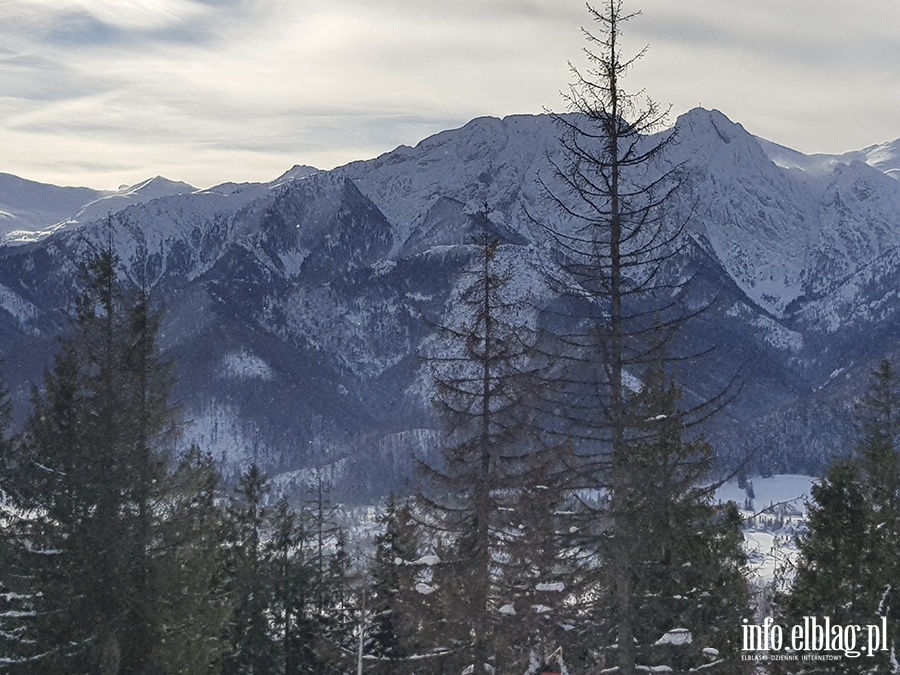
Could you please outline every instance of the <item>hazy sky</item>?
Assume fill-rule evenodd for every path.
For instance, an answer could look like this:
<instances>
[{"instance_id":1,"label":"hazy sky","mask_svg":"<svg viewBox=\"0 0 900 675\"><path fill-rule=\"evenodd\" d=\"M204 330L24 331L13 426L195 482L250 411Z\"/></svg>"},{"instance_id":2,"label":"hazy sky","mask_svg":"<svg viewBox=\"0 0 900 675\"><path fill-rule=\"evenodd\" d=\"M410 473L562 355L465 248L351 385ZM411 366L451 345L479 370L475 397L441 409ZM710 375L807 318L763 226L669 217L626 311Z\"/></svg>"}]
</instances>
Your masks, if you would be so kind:
<instances>
[{"instance_id":1,"label":"hazy sky","mask_svg":"<svg viewBox=\"0 0 900 675\"><path fill-rule=\"evenodd\" d=\"M110 188L158 174L204 187L223 181L270 180L297 163L329 168L356 159L369 158L478 116L563 110L560 94L569 81L568 61L578 61L583 44L579 27L590 22L581 0L0 0L0 170L36 180ZM626 25L625 49L650 48L625 83L632 89L646 89L659 103L672 103L674 115L696 106L718 109L753 133L806 152L841 152L900 138L900 1L890 0L634 0L643 15Z\"/></svg>"}]
</instances>

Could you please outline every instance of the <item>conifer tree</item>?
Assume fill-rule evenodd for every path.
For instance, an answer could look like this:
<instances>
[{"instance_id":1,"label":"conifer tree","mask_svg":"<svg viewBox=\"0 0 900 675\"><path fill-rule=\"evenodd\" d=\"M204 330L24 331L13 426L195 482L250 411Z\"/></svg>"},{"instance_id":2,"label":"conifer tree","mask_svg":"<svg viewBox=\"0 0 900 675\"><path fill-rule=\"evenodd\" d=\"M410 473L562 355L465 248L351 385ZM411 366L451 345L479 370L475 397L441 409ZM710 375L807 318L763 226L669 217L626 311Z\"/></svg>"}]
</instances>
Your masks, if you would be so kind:
<instances>
[{"instance_id":1,"label":"conifer tree","mask_svg":"<svg viewBox=\"0 0 900 675\"><path fill-rule=\"evenodd\" d=\"M441 566L454 569L451 574L460 581L455 586L466 591L458 597L463 621L470 621L472 640L470 655L476 672L481 672L488 661L491 637L490 598L494 541L491 534L492 518L497 513L496 495L500 480L497 468L500 437L507 436L510 430L500 411L511 404L508 388L513 342L503 342L513 334L500 323L504 301L499 294L508 281L508 275L497 273L493 267L498 241L489 235L485 217L483 235L478 244L477 268L470 271L474 281L461 293L460 302L471 312L460 330L446 330L459 345L451 354L433 359L437 389L435 401L448 433L442 469L426 468L431 483L437 488L432 497L423 493L421 500L431 518L429 525L453 535L453 559L442 559Z\"/></svg>"},{"instance_id":2,"label":"conifer tree","mask_svg":"<svg viewBox=\"0 0 900 675\"><path fill-rule=\"evenodd\" d=\"M312 588L315 608L322 619L330 600L329 561L332 539L339 530L335 521L336 510L331 501L332 485L327 481L322 468L316 468L315 481L310 487L304 511L306 527L309 533L310 561L313 571Z\"/></svg>"},{"instance_id":3,"label":"conifer tree","mask_svg":"<svg viewBox=\"0 0 900 675\"><path fill-rule=\"evenodd\" d=\"M14 469L13 440L9 438L11 411L9 393L0 380L0 663L13 663L28 656L21 646L23 639L27 639L28 625L31 619L33 598L27 591L29 584L18 583L11 577L11 573L17 573L23 570L18 558L21 554L21 542L18 538L23 530L17 526L18 520L13 497L17 487L12 479Z\"/></svg>"},{"instance_id":4,"label":"conifer tree","mask_svg":"<svg viewBox=\"0 0 900 675\"><path fill-rule=\"evenodd\" d=\"M157 343L161 314L152 308L147 288L141 287L136 291L128 309L126 328L127 341L121 356L121 366L127 375L123 382L117 385L127 402L124 418L125 437L120 452L124 453L126 493L124 509L132 514L132 521L127 525L134 533L129 537L128 566L131 600L124 622L129 638L123 643L122 666L123 672L145 672L147 658L161 642L163 631L158 602L164 584L172 580L160 576L157 562L169 552L157 550L157 536L163 514L157 506L170 497L166 492L170 460L170 445L178 433L174 423L177 413L169 401L174 382L171 362L162 361Z\"/></svg>"},{"instance_id":5,"label":"conifer tree","mask_svg":"<svg viewBox=\"0 0 900 675\"><path fill-rule=\"evenodd\" d=\"M365 652L381 660L398 661L416 650L416 637L418 630L413 620L415 613L410 605L414 591L416 570L410 563L418 559L418 540L408 505L399 504L395 495L391 494L388 498L379 520L382 531L374 540L374 555L369 569L370 583L367 594L367 612L369 617Z\"/></svg>"},{"instance_id":6,"label":"conifer tree","mask_svg":"<svg viewBox=\"0 0 900 675\"><path fill-rule=\"evenodd\" d=\"M713 540L719 514L704 508L698 489L708 479L708 447L684 439L682 430L700 423L726 397L720 392L678 410L668 381L675 364L700 354L675 352L674 337L693 313L678 302L687 282L670 274L668 264L684 244L684 221L674 216L673 198L681 186L680 168L666 161L666 151L676 140L674 131L665 129L668 114L642 92L633 95L624 89L624 76L645 51L627 59L622 49L623 27L639 13L626 11L624 0L605 0L588 10L594 27L585 30L587 69L572 68L574 79L566 98L570 115L557 115L563 158L544 181L545 193L559 211L559 222L544 225L558 256L558 269L548 273L551 286L567 300L561 327L546 348L555 358L542 404L543 413L558 420L551 428L570 441L578 458L570 471L576 516L571 543L586 555L586 573L599 593L582 594L598 627L601 645L584 645L583 654L593 653L624 675L633 675L638 666L666 665L641 662L656 656L640 653L644 641L643 580L634 573L647 567L646 545L652 522L658 536L675 533L674 516L683 504ZM715 565L728 567L733 551L726 549ZM597 490L603 498L589 501L579 496ZM710 550L708 541L696 553Z\"/></svg>"},{"instance_id":7,"label":"conifer tree","mask_svg":"<svg viewBox=\"0 0 900 675\"><path fill-rule=\"evenodd\" d=\"M110 247L86 261L83 291L79 296L68 336L62 338L52 371L46 372L43 390L33 393L33 410L15 454L15 503L21 515L16 524L22 530L19 563L30 572L16 577L30 584L35 616L31 626L29 657L37 672L148 672L153 667L146 658L160 638L157 577L153 570L155 516L151 506L159 499L167 464L167 438L174 416L168 401L172 383L170 366L161 358L155 340L159 319L150 309L146 295L132 293L118 278L118 259Z\"/></svg>"},{"instance_id":8,"label":"conifer tree","mask_svg":"<svg viewBox=\"0 0 900 675\"><path fill-rule=\"evenodd\" d=\"M889 634L884 649L873 656L822 664L821 673L896 672L894 651L900 640L898 625L900 618L900 565L896 553L900 545L899 509L900 501L900 460L897 443L900 432L900 391L892 363L884 359L873 374L867 391L857 406L860 439L852 455L835 463L811 489L806 533L798 539L799 556L790 592L776 597L783 622L801 624L804 616L829 617L834 625L876 625L886 618ZM800 672L788 664L780 664L777 672Z\"/></svg>"},{"instance_id":9,"label":"conifer tree","mask_svg":"<svg viewBox=\"0 0 900 675\"><path fill-rule=\"evenodd\" d=\"M316 516L325 511L315 504L305 503L290 519L294 528L291 538L295 540L294 552L288 563L292 576L284 590L289 591L294 610L294 622L289 636L290 659L296 671L285 671L312 674L322 672L326 667L322 646L322 588L319 574L320 564L319 529ZM288 524L276 508L274 525L277 538L285 542ZM322 554L325 555L323 539ZM322 526L323 531L329 526Z\"/></svg>"},{"instance_id":10,"label":"conifer tree","mask_svg":"<svg viewBox=\"0 0 900 675\"><path fill-rule=\"evenodd\" d=\"M523 305L512 293L510 268L499 259L505 248L491 232L490 219L483 213L478 215L483 229L472 248L475 255L465 272L468 280L458 297L459 327L442 326L433 353L428 355L435 387L434 404L445 430L441 462L422 466L423 487L412 515L423 525L436 550L439 541L443 551L439 563L428 571L432 583L421 582L432 607L444 608L440 647L451 648L459 659L460 669L472 665L477 673L498 660L497 647L503 641L497 632L501 624L500 606L509 602L498 594L516 571L502 563L508 556L502 551L521 522L511 522L514 513L521 518L526 512L515 510L531 484L550 481L549 477L536 478L550 463L551 448L543 444L527 400L534 389L536 364L532 347L533 331Z\"/></svg>"},{"instance_id":11,"label":"conifer tree","mask_svg":"<svg viewBox=\"0 0 900 675\"><path fill-rule=\"evenodd\" d=\"M231 618L227 581L227 549L223 546L227 533L226 513L221 504L220 476L214 459L193 445L180 459L172 475L168 477L161 525L157 534L163 554L158 561L158 575L165 581L160 586L161 638L152 653L152 662L158 663L164 672L204 673L219 665L227 649L226 628Z\"/></svg>"},{"instance_id":12,"label":"conifer tree","mask_svg":"<svg viewBox=\"0 0 900 675\"><path fill-rule=\"evenodd\" d=\"M303 568L299 548L302 542L302 535L298 528L298 516L289 505L286 498L282 497L275 505L271 519L271 536L266 547L271 560L273 577L273 627L280 643L281 672L288 673L300 672L299 668L304 659L303 650L303 637L300 632L305 587L309 584L308 571Z\"/></svg>"},{"instance_id":13,"label":"conifer tree","mask_svg":"<svg viewBox=\"0 0 900 675\"><path fill-rule=\"evenodd\" d=\"M532 472L523 477L518 498L508 506L506 524L502 536L502 554L497 562L497 611L499 624L496 641L499 662L506 663L517 672L526 672L532 660L546 661L547 655L564 651L579 643L586 629L579 615L580 609L573 600L584 590L578 547L572 547L570 510L572 506L571 495L560 482L558 457L550 457L551 465L534 463Z\"/></svg>"},{"instance_id":14,"label":"conifer tree","mask_svg":"<svg viewBox=\"0 0 900 675\"><path fill-rule=\"evenodd\" d=\"M231 617L226 631L228 646L223 662L223 673L321 673L345 664L350 653L351 633L356 626L353 610L354 595L349 586L349 559L343 534L334 519L334 509L327 500L328 488L321 474L311 488L314 498L295 511L283 496L272 506L267 505L272 486L254 463L242 476L230 510L230 558L227 584L230 597Z\"/></svg>"},{"instance_id":15,"label":"conifer tree","mask_svg":"<svg viewBox=\"0 0 900 675\"><path fill-rule=\"evenodd\" d=\"M631 444L626 461L628 472L640 478L642 488L629 506L627 526L641 533L642 541L633 540L628 555L634 566L628 571L633 595L635 653L639 664L686 669L717 666L713 672L745 672L748 668L738 660L737 630L750 605L740 516L734 503L718 507L712 503L712 488L703 483L708 480L713 459L711 446L702 438L686 439L679 388L666 376L663 362L657 362L644 372L641 391L629 394L628 407L637 418L633 426L645 433ZM718 655L714 660L708 657L712 649Z\"/></svg>"},{"instance_id":16,"label":"conifer tree","mask_svg":"<svg viewBox=\"0 0 900 675\"><path fill-rule=\"evenodd\" d=\"M268 516L266 497L270 490L268 480L256 464L252 464L241 476L231 511L233 546L231 581L232 587L232 616L229 628L230 649L223 663L223 675L243 675L247 673L262 673L275 672L277 661L277 644L272 633L268 616L272 601L272 579L264 544L267 536Z\"/></svg>"},{"instance_id":17,"label":"conifer tree","mask_svg":"<svg viewBox=\"0 0 900 675\"><path fill-rule=\"evenodd\" d=\"M466 642L457 611L453 611L453 584L465 583L464 579L454 578L451 570L440 563L450 558L441 536L433 537L435 532L423 526L415 514L415 499L408 499L402 503L391 494L379 519L382 531L375 539L374 556L369 566L365 586L366 633L364 647L364 656L373 673L391 673L404 668L412 668L423 675L440 672L446 668L454 668L448 663L462 663L462 659L454 659L454 650Z\"/></svg>"},{"instance_id":18,"label":"conifer tree","mask_svg":"<svg viewBox=\"0 0 900 675\"><path fill-rule=\"evenodd\" d=\"M333 527L328 521L320 529L317 518L330 510L324 505L306 504L296 512L282 496L269 515L269 534L265 547L272 578L272 594L269 613L272 618L273 637L280 645L278 650L281 661L278 672L291 673L318 673L343 660L341 638L339 627L344 629L350 598L346 574L346 552L339 540L332 545L326 535ZM323 577L319 577L320 561L324 571ZM345 617L343 625L338 617Z\"/></svg>"}]
</instances>

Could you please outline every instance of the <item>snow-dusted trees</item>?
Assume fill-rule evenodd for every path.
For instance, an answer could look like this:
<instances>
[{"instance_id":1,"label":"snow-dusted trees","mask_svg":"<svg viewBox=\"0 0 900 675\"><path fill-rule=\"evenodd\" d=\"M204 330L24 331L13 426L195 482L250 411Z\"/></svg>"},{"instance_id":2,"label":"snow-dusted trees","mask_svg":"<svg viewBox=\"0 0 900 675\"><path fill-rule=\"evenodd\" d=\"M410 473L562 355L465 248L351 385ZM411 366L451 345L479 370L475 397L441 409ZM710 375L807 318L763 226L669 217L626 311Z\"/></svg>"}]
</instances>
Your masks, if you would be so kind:
<instances>
[{"instance_id":1,"label":"snow-dusted trees","mask_svg":"<svg viewBox=\"0 0 900 675\"><path fill-rule=\"evenodd\" d=\"M807 531L798 541L800 553L790 593L778 598L783 620L788 625L802 623L804 616L829 616L834 625L876 625L887 617L889 649L864 660L848 660L830 665L829 673L895 672L895 645L900 644L900 632L897 628L900 617L900 562L897 557L900 541L900 394L897 375L890 361L884 360L872 375L869 389L860 401L857 412L860 428L859 441L851 457L837 462L811 490ZM787 663L782 672L794 672Z\"/></svg>"},{"instance_id":2,"label":"snow-dusted trees","mask_svg":"<svg viewBox=\"0 0 900 675\"><path fill-rule=\"evenodd\" d=\"M715 399L684 406L669 381L676 372L675 365L696 354L676 353L673 338L692 314L679 303L687 282L670 272L669 263L683 244L684 222L674 216L673 197L681 186L679 167L667 162L666 149L676 140L672 131L665 131L666 112L642 93L630 94L623 87L624 76L643 52L626 59L621 46L623 26L636 15L626 11L623 0L606 0L589 9L594 28L585 31L587 68L573 68L574 80L566 99L571 114L557 115L563 154L543 183L559 215L555 223L543 225L557 253L558 266L549 273L551 286L567 300L557 322L562 327L548 349L555 354L551 384L544 388L542 410L558 423L550 427L572 442L578 457L570 475L579 514L572 542L584 555L599 594L582 594L597 625L611 628L599 634L599 644L584 647L628 675L639 666L666 665L646 650L644 607L651 569L660 565L656 555L675 560L675 532L688 521L705 535L694 553L684 552L683 563L714 551L715 523L723 515L707 506L705 493L699 489L709 457L706 445L683 438L684 431L716 406ZM674 628L704 633L720 616L668 612ZM728 568L735 550L727 546L715 564ZM648 540L668 547L667 551L648 550ZM674 590L658 588L654 592L675 595ZM594 490L596 499L583 498Z\"/></svg>"},{"instance_id":3,"label":"snow-dusted trees","mask_svg":"<svg viewBox=\"0 0 900 675\"><path fill-rule=\"evenodd\" d=\"M630 605L634 620L635 659L638 664L663 665L685 670L704 666L720 673L745 671L747 667L738 660L739 646L735 629L745 617L749 606L749 591L745 581L746 567L741 521L736 505L714 505L712 489L708 486L713 450L702 438L687 439L683 416L679 408L682 393L666 374L662 363L655 363L643 371L641 390L628 394L628 408L636 418L633 426L643 434L629 444L626 471L640 481L641 489L632 493L622 528L629 533L627 556L632 566L625 571L632 596ZM600 552L609 551L605 563L611 567L615 562L616 548L601 547ZM618 615L613 612L606 626L618 628ZM607 654L615 654L615 648L608 648ZM610 598L607 606L617 607ZM623 572L614 570L616 579Z\"/></svg>"},{"instance_id":4,"label":"snow-dusted trees","mask_svg":"<svg viewBox=\"0 0 900 675\"><path fill-rule=\"evenodd\" d=\"M224 639L227 645L222 657L222 672L240 675L247 673L320 673L347 663L349 656L350 629L347 618L355 598L348 589L348 559L342 536L326 498L326 490L319 475L320 489L313 488L317 498L295 510L284 496L271 504L271 484L255 463L243 473L230 505L224 551L227 562L226 601L229 613Z\"/></svg>"},{"instance_id":5,"label":"snow-dusted trees","mask_svg":"<svg viewBox=\"0 0 900 675\"><path fill-rule=\"evenodd\" d=\"M263 549L269 515L265 500L270 486L257 465L253 464L241 477L230 518L233 532L233 554L231 558L232 609L233 615L230 623L231 643L222 671L225 675L275 671L276 658L274 637L270 629L268 615L272 590L267 557Z\"/></svg>"},{"instance_id":6,"label":"snow-dusted trees","mask_svg":"<svg viewBox=\"0 0 900 675\"><path fill-rule=\"evenodd\" d=\"M28 569L35 616L31 624L34 652L23 656L34 658L38 671L144 672L147 655L159 641L158 578L154 571L156 515L152 508L160 497L167 469L168 440L175 417L168 400L172 382L170 367L160 358L155 341L158 321L143 292L130 290L117 279L117 257L108 249L87 260L84 288L78 300L69 335L61 341L53 370L46 374L43 391L34 392L34 409L15 455L15 505L18 509L20 563Z\"/></svg>"},{"instance_id":7,"label":"snow-dusted trees","mask_svg":"<svg viewBox=\"0 0 900 675\"><path fill-rule=\"evenodd\" d=\"M219 550L222 543L221 514L215 502L217 470L196 452L189 453L173 472L170 452L178 418L169 397L173 381L170 364L161 356L156 340L159 320L144 290L121 279L116 254L109 247L86 260L83 286L68 332L61 340L54 363L33 395L33 410L3 465L3 485L9 488L4 527L10 556L0 571L5 598L16 598L14 636L0 656L19 671L45 673L95 672L148 673L166 669L205 669L218 661L223 646L219 638L224 618L220 586Z\"/></svg>"},{"instance_id":8,"label":"snow-dusted trees","mask_svg":"<svg viewBox=\"0 0 900 675\"><path fill-rule=\"evenodd\" d=\"M511 274L498 258L500 242L492 233L486 214L481 214L482 233L473 246L474 258L466 272L467 281L456 303L459 326L441 328L437 346L428 357L435 385L434 403L445 430L442 456L439 464L423 466L424 484L414 515L445 548L440 563L434 570L436 595L452 615L442 617L448 627L443 636L456 642L442 645L460 653L460 666L474 665L477 673L495 661L502 606L511 600L503 600L501 591L511 570L505 567L507 539L517 535L519 523L511 520L518 502L525 498L529 486L541 482L534 477L547 450L537 442L527 398L534 387L528 327L520 304L511 299Z\"/></svg>"},{"instance_id":9,"label":"snow-dusted trees","mask_svg":"<svg viewBox=\"0 0 900 675\"><path fill-rule=\"evenodd\" d=\"M368 619L365 653L382 662L396 662L414 653L418 647L417 640L421 632L417 624L420 617L415 596L416 576L420 570L412 563L418 559L419 543L418 533L409 511L409 504L399 503L395 495L390 495L379 520L382 531L374 540L374 552L369 572L370 577L365 609ZM393 665L384 669L387 673Z\"/></svg>"},{"instance_id":10,"label":"snow-dusted trees","mask_svg":"<svg viewBox=\"0 0 900 675\"><path fill-rule=\"evenodd\" d=\"M11 479L14 459L12 455L13 442L8 438L10 423L11 405L8 393L0 379L0 570L20 569L17 559L20 549L16 541L17 528L14 526L17 520L10 494L14 492L15 486ZM0 573L0 660L4 655L22 653L18 644L25 635L31 616L31 596L21 593L22 586L13 582L6 574Z\"/></svg>"}]
</instances>

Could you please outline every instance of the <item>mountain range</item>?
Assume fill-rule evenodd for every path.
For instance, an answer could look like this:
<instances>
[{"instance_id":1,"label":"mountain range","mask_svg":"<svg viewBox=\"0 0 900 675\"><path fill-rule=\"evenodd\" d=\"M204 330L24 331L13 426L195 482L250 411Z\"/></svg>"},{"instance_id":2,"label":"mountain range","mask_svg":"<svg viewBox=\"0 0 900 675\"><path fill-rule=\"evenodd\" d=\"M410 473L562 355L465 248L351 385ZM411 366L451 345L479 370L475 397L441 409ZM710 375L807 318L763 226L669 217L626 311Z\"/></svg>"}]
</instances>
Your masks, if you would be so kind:
<instances>
[{"instance_id":1,"label":"mountain range","mask_svg":"<svg viewBox=\"0 0 900 675\"><path fill-rule=\"evenodd\" d=\"M456 322L456 302L479 211L487 205L492 228L502 241L497 257L513 271L515 292L539 305L553 302L540 273L550 260L546 225L566 226L540 187L553 182L552 162L560 159L559 130L551 115L479 119L377 157L324 172L298 165L270 183L225 184L202 190L158 177L114 192L47 186L0 173L0 355L21 421L32 382L39 382L77 292L79 262L111 236L126 275L147 280L154 298L165 306L161 345L176 362L184 414L184 443L195 441L218 456L229 471L256 460L286 488L324 469L343 492L360 499L382 494L409 474L414 453L431 453L439 441L420 354L434 339L434 324ZM853 441L852 401L863 389L874 363L900 353L900 140L841 155L806 155L756 137L718 111L695 109L677 118L667 160L684 166L685 188L669 205L673 218L686 223L687 242L668 263L668 274L693 280L680 302L705 309L679 339L715 349L703 363L686 364L680 374L687 391L701 397L724 388L739 373L740 391L706 430L725 466L736 466L749 457L748 472L819 472L831 456L848 451Z\"/></svg>"}]
</instances>

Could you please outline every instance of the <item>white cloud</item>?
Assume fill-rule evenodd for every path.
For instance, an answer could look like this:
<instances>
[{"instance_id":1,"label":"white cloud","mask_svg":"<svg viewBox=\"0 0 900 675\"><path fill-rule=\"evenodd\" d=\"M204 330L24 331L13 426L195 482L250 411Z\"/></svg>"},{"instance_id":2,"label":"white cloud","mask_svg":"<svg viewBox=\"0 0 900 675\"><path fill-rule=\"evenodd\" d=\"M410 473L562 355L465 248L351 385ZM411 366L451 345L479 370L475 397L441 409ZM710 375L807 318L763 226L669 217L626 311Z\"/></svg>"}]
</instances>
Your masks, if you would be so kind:
<instances>
[{"instance_id":1,"label":"white cloud","mask_svg":"<svg viewBox=\"0 0 900 675\"><path fill-rule=\"evenodd\" d=\"M567 86L567 60L578 61L582 43L579 26L589 20L580 1L535 0L261 0L0 0L0 169L35 179L111 187L159 173L200 185L227 180L270 179L297 162L326 167L374 155L483 114L501 115L563 107L558 92ZM700 104L717 108L755 133L805 151L843 151L890 139L900 134L895 113L900 105L900 78L893 65L898 40L890 32L900 21L900 2L873 0L851 6L835 0L678 0L641 0L644 14L626 27L626 47L651 47L628 81L680 112Z\"/></svg>"},{"instance_id":2,"label":"white cloud","mask_svg":"<svg viewBox=\"0 0 900 675\"><path fill-rule=\"evenodd\" d=\"M71 6L113 27L126 30L158 30L202 17L211 11L211 7L187 0L53 0L54 7L61 8ZM43 3L49 0L32 0Z\"/></svg>"},{"instance_id":3,"label":"white cloud","mask_svg":"<svg viewBox=\"0 0 900 675\"><path fill-rule=\"evenodd\" d=\"M900 4L892 0L874 0L864 3L848 3L835 0L760 0L750 3L737 0L692 0L675 3L668 0L644 0L644 15L635 24L636 38L651 45L645 61L635 71L635 76L659 101L672 101L679 111L698 105L716 107L757 134L807 152L840 152L891 139L900 135L896 115L892 113L900 103L900 74L893 65L899 44L894 27L900 23Z\"/></svg>"}]
</instances>

